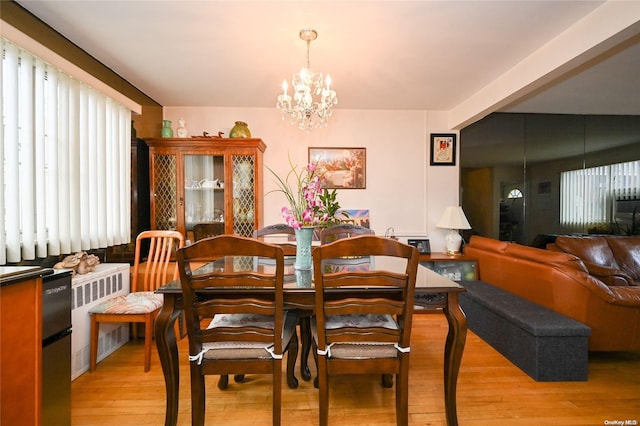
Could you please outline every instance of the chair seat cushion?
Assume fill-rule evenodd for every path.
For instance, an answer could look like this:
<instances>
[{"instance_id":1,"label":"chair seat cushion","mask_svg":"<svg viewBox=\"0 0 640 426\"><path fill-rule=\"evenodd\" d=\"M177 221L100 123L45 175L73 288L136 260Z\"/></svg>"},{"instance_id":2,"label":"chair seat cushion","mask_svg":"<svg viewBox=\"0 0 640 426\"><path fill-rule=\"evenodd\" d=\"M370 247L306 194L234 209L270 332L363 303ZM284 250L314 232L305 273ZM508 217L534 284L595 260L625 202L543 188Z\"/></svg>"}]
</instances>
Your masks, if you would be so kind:
<instances>
[{"instance_id":1,"label":"chair seat cushion","mask_svg":"<svg viewBox=\"0 0 640 426\"><path fill-rule=\"evenodd\" d=\"M398 355L398 350L393 344L385 343L373 343L336 343L331 346L330 351L330 357L338 359L361 359L384 358L396 358Z\"/></svg>"},{"instance_id":2,"label":"chair seat cushion","mask_svg":"<svg viewBox=\"0 0 640 426\"><path fill-rule=\"evenodd\" d=\"M383 342L347 342L345 343L333 343L329 348L328 356L333 358L354 359L381 358L397 358L398 350L393 343ZM326 317L326 329L336 329L345 327L364 328L378 327L392 329L398 329L398 326L394 319L391 315L383 314L356 314L352 315L335 315ZM314 341L318 342L317 323L313 317L311 324L311 330Z\"/></svg>"},{"instance_id":3,"label":"chair seat cushion","mask_svg":"<svg viewBox=\"0 0 640 426\"><path fill-rule=\"evenodd\" d=\"M272 346L271 342L241 342L226 341L224 342L208 342L203 344L202 349L204 359L237 359L262 358L266 359L272 357L271 353L267 350ZM253 326L273 330L274 326L274 317L266 315L236 314L217 314L206 328L225 327ZM282 343L283 349L286 348L296 330L296 326L298 321L297 315L292 311L285 311L285 316L282 334Z\"/></svg>"},{"instance_id":4,"label":"chair seat cushion","mask_svg":"<svg viewBox=\"0 0 640 426\"><path fill-rule=\"evenodd\" d=\"M89 313L116 314L143 314L153 312L162 307L163 303L163 295L152 292L133 292L123 296L118 296L107 300L90 309Z\"/></svg>"},{"instance_id":5,"label":"chair seat cushion","mask_svg":"<svg viewBox=\"0 0 640 426\"><path fill-rule=\"evenodd\" d=\"M391 329L398 329L398 326L392 316L387 314L351 314L349 315L334 315L326 317L326 329L334 329L347 327L364 328L379 327Z\"/></svg>"},{"instance_id":6,"label":"chair seat cushion","mask_svg":"<svg viewBox=\"0 0 640 426\"><path fill-rule=\"evenodd\" d=\"M274 317L269 315L249 314L216 314L207 328L222 327L243 327L248 325L252 325L258 327L273 330L274 326Z\"/></svg>"}]
</instances>

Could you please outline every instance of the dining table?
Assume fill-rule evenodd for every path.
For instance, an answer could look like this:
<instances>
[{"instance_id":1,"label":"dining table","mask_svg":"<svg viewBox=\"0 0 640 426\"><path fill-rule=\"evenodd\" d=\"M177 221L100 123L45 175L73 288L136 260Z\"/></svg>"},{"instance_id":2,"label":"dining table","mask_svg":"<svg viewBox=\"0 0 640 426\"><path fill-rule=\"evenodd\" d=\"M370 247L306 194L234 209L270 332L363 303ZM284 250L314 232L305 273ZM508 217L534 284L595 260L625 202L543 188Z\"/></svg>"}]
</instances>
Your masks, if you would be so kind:
<instances>
[{"instance_id":1,"label":"dining table","mask_svg":"<svg viewBox=\"0 0 640 426\"><path fill-rule=\"evenodd\" d=\"M442 276L420 264L417 273L414 301L414 314L425 313L443 313L448 321L448 331L443 353L444 357L444 395L446 421L449 426L457 426L456 390L457 380L467 334L467 324L465 315L459 304L459 293L466 291L460 284ZM156 289L156 293L164 295L164 303L156 318L154 327L156 344L165 381L166 395L165 425L172 426L177 425L179 386L180 382L179 363L175 324L183 312L183 301L180 280L176 279ZM315 291L313 285L313 273L309 270L296 270L293 258L288 257L285 261L284 305L286 309L295 309L305 313L312 313L315 306ZM203 272L210 268L241 270L261 268L265 270L276 267L272 264L247 257L228 257L201 266ZM386 257L348 259L341 263L343 268L371 268L398 271L404 271L404 264L397 259ZM303 338L300 369L305 380L309 380L310 374L307 365L309 343ZM287 370L287 381L290 387L295 387L296 380L293 376L294 372ZM379 291L383 293L385 289L375 288L346 290L355 292L368 291ZM245 288L242 294L248 294L265 290ZM212 289L211 296L224 291L224 289ZM345 289L334 289L344 293Z\"/></svg>"}]
</instances>

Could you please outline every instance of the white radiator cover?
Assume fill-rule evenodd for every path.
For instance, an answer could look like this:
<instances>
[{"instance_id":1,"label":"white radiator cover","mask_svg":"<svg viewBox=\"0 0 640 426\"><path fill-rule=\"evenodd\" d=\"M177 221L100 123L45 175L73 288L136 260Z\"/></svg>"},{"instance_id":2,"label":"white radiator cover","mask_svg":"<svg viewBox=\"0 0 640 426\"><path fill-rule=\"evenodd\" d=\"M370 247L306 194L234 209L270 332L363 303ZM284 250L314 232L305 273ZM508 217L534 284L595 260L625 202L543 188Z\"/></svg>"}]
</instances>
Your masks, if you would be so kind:
<instances>
[{"instance_id":1,"label":"white radiator cover","mask_svg":"<svg viewBox=\"0 0 640 426\"><path fill-rule=\"evenodd\" d=\"M81 275L75 275L72 279L72 360L71 379L74 380L89 369L90 344L90 322L89 309L101 302L117 295L127 295L130 291L130 265L126 263L106 263L97 265L94 272ZM100 325L98 348L98 362L105 358L126 343L129 339L129 323L110 324L106 323Z\"/></svg>"}]
</instances>

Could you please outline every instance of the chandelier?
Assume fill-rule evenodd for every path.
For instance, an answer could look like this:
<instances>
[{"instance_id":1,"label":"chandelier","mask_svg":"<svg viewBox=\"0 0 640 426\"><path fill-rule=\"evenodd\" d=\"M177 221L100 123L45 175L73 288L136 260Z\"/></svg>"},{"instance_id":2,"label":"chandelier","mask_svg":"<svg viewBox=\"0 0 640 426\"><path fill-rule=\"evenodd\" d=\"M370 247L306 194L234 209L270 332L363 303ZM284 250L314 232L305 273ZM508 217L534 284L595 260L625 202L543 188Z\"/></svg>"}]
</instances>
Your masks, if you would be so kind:
<instances>
[{"instance_id":1,"label":"chandelier","mask_svg":"<svg viewBox=\"0 0 640 426\"><path fill-rule=\"evenodd\" d=\"M286 79L282 83L283 93L277 97L277 108L281 110L283 120L289 118L291 125L296 125L302 130L310 131L314 128L327 126L328 120L332 113L332 107L338 103L335 91L330 89L331 79L328 74L323 82L323 73L314 73L309 66L309 51L310 43L317 38L317 31L308 29L302 29L299 34L300 38L307 43L307 65L301 69L299 73L294 74L291 83L293 97L287 93L289 86Z\"/></svg>"}]
</instances>

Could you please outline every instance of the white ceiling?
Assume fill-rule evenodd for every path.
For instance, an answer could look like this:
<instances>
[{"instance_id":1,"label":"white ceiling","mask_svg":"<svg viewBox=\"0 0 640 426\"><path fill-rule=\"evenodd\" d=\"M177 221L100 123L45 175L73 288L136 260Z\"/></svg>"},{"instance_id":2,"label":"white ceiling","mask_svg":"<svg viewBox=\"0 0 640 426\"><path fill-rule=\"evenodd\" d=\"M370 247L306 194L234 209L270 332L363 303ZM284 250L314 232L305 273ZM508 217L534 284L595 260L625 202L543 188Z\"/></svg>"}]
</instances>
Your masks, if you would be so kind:
<instances>
[{"instance_id":1,"label":"white ceiling","mask_svg":"<svg viewBox=\"0 0 640 426\"><path fill-rule=\"evenodd\" d=\"M600 1L374 1L141 1L61 0L51 1L17 0L20 4L162 105L181 106L273 107L283 79L288 78L306 62L306 44L297 36L301 28L314 28L320 36L311 44L310 61L312 71L330 73L339 99L338 108L358 109L451 110L505 73L604 3ZM520 102L502 107L502 111L596 114L640 114L640 25L636 25L630 41L568 76L559 77L560 84L545 86L543 91Z\"/></svg>"}]
</instances>

